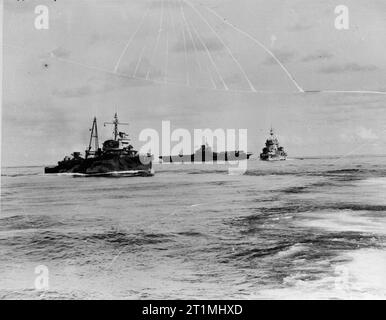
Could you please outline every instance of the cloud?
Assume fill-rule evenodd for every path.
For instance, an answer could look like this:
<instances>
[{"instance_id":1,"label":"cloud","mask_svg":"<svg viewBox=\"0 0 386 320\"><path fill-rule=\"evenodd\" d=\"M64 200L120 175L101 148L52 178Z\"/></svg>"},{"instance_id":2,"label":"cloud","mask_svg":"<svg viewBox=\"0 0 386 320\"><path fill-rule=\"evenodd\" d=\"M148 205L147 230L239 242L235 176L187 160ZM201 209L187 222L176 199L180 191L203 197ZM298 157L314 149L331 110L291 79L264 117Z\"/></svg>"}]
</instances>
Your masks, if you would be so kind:
<instances>
[{"instance_id":1,"label":"cloud","mask_svg":"<svg viewBox=\"0 0 386 320\"><path fill-rule=\"evenodd\" d=\"M372 110L377 109L385 109L384 103L385 101L383 96L379 95L346 95L336 94L338 95L333 95L326 97L324 104L327 106L340 107L338 106L358 107L362 109L367 108L372 108Z\"/></svg>"},{"instance_id":2,"label":"cloud","mask_svg":"<svg viewBox=\"0 0 386 320\"><path fill-rule=\"evenodd\" d=\"M304 62L311 62L315 61L326 60L330 59L334 57L334 55L328 52L324 51L320 51L315 53L314 53L303 57L301 61Z\"/></svg>"},{"instance_id":3,"label":"cloud","mask_svg":"<svg viewBox=\"0 0 386 320\"><path fill-rule=\"evenodd\" d=\"M359 127L357 130L356 135L360 138L364 140L376 140L380 138L371 130L373 129L363 127Z\"/></svg>"},{"instance_id":4,"label":"cloud","mask_svg":"<svg viewBox=\"0 0 386 320\"><path fill-rule=\"evenodd\" d=\"M14 102L10 101L5 103L3 107L3 122L6 126L4 127L5 135L8 137L16 132L24 132L25 129L32 129L36 136L52 136L58 133L58 122L59 120L62 132L66 132L71 131L72 125L70 122L73 113L61 107L52 105L45 99L40 98L26 102ZM27 136L29 140L32 137Z\"/></svg>"},{"instance_id":5,"label":"cloud","mask_svg":"<svg viewBox=\"0 0 386 320\"><path fill-rule=\"evenodd\" d=\"M13 13L23 13L28 12L26 13L34 12L34 8L35 8L37 4L32 1L33 2L23 1L4 1L4 5L5 13L6 15L8 10L9 11Z\"/></svg>"},{"instance_id":6,"label":"cloud","mask_svg":"<svg viewBox=\"0 0 386 320\"><path fill-rule=\"evenodd\" d=\"M138 69L136 65L137 63L133 61L128 65L124 66L120 66L119 71L119 77L133 80L132 86L148 86L153 84L152 81L163 81L165 78L165 70L161 69L156 65L151 63L150 59L143 57L140 64ZM136 77L137 78L133 79L134 72ZM148 78L148 81L144 80Z\"/></svg>"},{"instance_id":7,"label":"cloud","mask_svg":"<svg viewBox=\"0 0 386 320\"><path fill-rule=\"evenodd\" d=\"M203 38L202 40L205 45L205 46L199 41L196 39L194 44L190 41L186 41L186 43L184 43L184 41L181 37L175 44L173 48L175 52L184 52L185 50L189 52L196 50L199 51L206 51L206 47L209 51L220 51L224 49L224 47L222 43L216 38Z\"/></svg>"},{"instance_id":8,"label":"cloud","mask_svg":"<svg viewBox=\"0 0 386 320\"><path fill-rule=\"evenodd\" d=\"M183 1L164 1L154 0L150 2L149 3L149 7L152 9L162 9L162 7L165 9L169 9L180 10L181 7L190 7Z\"/></svg>"},{"instance_id":9,"label":"cloud","mask_svg":"<svg viewBox=\"0 0 386 320\"><path fill-rule=\"evenodd\" d=\"M283 63L287 63L293 61L296 55L294 54L296 53L287 50L283 50L278 49L274 50L273 51L273 52L278 59ZM265 61L264 64L269 65L275 64L277 63L272 57L268 57Z\"/></svg>"},{"instance_id":10,"label":"cloud","mask_svg":"<svg viewBox=\"0 0 386 320\"><path fill-rule=\"evenodd\" d=\"M292 25L287 29L292 32L296 32L308 30L312 28L312 25L301 23L297 23L293 25Z\"/></svg>"},{"instance_id":11,"label":"cloud","mask_svg":"<svg viewBox=\"0 0 386 320\"><path fill-rule=\"evenodd\" d=\"M292 145L303 146L309 143L309 141L305 142L305 137L303 137L296 135L292 135L290 136L286 136L280 137L281 144L284 145Z\"/></svg>"},{"instance_id":12,"label":"cloud","mask_svg":"<svg viewBox=\"0 0 386 320\"><path fill-rule=\"evenodd\" d=\"M51 55L58 58L68 58L70 55L70 51L62 47L57 47L57 48L52 51L51 50Z\"/></svg>"},{"instance_id":13,"label":"cloud","mask_svg":"<svg viewBox=\"0 0 386 320\"><path fill-rule=\"evenodd\" d=\"M91 88L88 86L80 86L82 87L75 88L71 88L62 90L54 89L52 93L56 96L66 98L81 97L86 96L91 94L92 92Z\"/></svg>"},{"instance_id":14,"label":"cloud","mask_svg":"<svg viewBox=\"0 0 386 320\"><path fill-rule=\"evenodd\" d=\"M379 139L378 135L374 133L374 132L371 128L367 128L362 126L353 130L342 132L340 135L340 139L345 142L348 143L354 143L358 141L359 140L370 142L371 141L377 140Z\"/></svg>"},{"instance_id":15,"label":"cloud","mask_svg":"<svg viewBox=\"0 0 386 320\"><path fill-rule=\"evenodd\" d=\"M372 65L360 65L356 63L348 63L346 64L336 64L320 68L319 71L322 73L330 74L335 73L358 72L369 71L373 71L378 69L376 66Z\"/></svg>"}]
</instances>

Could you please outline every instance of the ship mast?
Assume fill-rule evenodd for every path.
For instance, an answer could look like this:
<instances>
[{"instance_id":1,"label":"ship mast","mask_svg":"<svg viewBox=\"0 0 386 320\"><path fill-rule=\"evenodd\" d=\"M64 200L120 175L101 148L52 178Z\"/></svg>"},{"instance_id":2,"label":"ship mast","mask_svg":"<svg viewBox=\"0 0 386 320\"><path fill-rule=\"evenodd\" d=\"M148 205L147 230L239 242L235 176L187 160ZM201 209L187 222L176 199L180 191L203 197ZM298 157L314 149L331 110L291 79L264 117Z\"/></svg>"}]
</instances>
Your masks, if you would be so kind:
<instances>
[{"instance_id":1,"label":"ship mast","mask_svg":"<svg viewBox=\"0 0 386 320\"><path fill-rule=\"evenodd\" d=\"M90 130L91 132L90 139L89 143L88 150L86 150L86 157L87 159L89 155L94 154L95 156L95 154L99 148L98 132L97 127L97 121L96 117L94 117L92 127ZM91 152L93 139L94 139L94 148L95 148L93 152L92 151Z\"/></svg>"},{"instance_id":2,"label":"ship mast","mask_svg":"<svg viewBox=\"0 0 386 320\"><path fill-rule=\"evenodd\" d=\"M119 135L118 125L130 125L127 123L123 123L119 122L117 115L117 113L116 112L114 118L113 122L105 122L104 125L105 127L107 123L108 124L114 125L113 136L114 134L114 140L116 141L119 139L117 139Z\"/></svg>"},{"instance_id":3,"label":"ship mast","mask_svg":"<svg viewBox=\"0 0 386 320\"><path fill-rule=\"evenodd\" d=\"M274 130L271 124L270 135L273 136L274 134Z\"/></svg>"}]
</instances>

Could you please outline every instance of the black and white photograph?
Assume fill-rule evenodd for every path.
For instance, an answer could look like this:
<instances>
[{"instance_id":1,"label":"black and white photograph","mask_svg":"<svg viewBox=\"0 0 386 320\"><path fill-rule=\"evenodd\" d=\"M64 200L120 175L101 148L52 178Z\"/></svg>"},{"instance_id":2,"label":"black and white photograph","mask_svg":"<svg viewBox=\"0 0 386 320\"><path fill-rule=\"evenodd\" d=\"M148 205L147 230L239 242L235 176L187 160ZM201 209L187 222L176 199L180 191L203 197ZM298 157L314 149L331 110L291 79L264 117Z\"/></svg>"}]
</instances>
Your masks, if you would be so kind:
<instances>
[{"instance_id":1,"label":"black and white photograph","mask_svg":"<svg viewBox=\"0 0 386 320\"><path fill-rule=\"evenodd\" d=\"M139 313L150 318L230 314L243 319L243 300L386 300L386 1L380 0L0 0L1 136L0 283L0 300L139 300L145 303ZM182 310L170 303L160 308L145 301L229 301L221 304L188 305Z\"/></svg>"}]
</instances>

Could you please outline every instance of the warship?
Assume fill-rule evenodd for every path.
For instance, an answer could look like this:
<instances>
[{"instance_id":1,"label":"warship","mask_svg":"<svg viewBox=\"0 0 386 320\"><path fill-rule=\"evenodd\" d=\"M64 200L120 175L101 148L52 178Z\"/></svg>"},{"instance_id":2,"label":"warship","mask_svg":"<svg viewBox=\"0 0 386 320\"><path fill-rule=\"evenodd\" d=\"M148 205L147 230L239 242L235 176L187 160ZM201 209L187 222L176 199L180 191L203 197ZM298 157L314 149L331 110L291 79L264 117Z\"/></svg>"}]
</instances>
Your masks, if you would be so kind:
<instances>
[{"instance_id":1,"label":"warship","mask_svg":"<svg viewBox=\"0 0 386 320\"><path fill-rule=\"evenodd\" d=\"M115 114L113 122L105 122L104 126L109 125L113 125L113 139L104 141L101 149L99 146L99 141L96 116L93 120L88 148L85 151L85 155L83 158L80 152L72 152L71 157L67 156L55 166L47 167L44 170L45 174L62 174L66 173L74 175L101 176L149 176L153 175L152 164L153 156L149 154L140 155L138 151L134 150L126 133L118 130L118 125L128 125L128 123L120 123L118 119L117 112Z\"/></svg>"},{"instance_id":2,"label":"warship","mask_svg":"<svg viewBox=\"0 0 386 320\"><path fill-rule=\"evenodd\" d=\"M264 161L271 161L286 160L288 154L284 151L283 147L281 147L272 127L271 127L270 131L270 135L266 141L265 146L262 151L260 155L260 159Z\"/></svg>"},{"instance_id":3,"label":"warship","mask_svg":"<svg viewBox=\"0 0 386 320\"><path fill-rule=\"evenodd\" d=\"M174 163L188 162L186 163L197 162L206 162L229 161L233 161L244 160L249 159L252 153L246 153L243 151L236 151L214 152L210 146L206 143L200 146L200 148L196 150L194 154L186 155L181 154L177 155L163 156L158 157L162 160L162 162L169 163L176 162Z\"/></svg>"}]
</instances>

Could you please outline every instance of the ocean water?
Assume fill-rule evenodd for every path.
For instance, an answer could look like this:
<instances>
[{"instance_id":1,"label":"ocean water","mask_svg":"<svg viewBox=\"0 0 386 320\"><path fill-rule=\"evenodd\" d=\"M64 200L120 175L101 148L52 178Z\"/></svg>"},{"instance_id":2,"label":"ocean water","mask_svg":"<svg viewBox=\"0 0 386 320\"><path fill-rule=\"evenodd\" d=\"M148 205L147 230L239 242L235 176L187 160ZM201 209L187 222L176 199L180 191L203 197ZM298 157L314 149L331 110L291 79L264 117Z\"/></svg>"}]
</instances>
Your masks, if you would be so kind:
<instances>
[{"instance_id":1,"label":"ocean water","mask_svg":"<svg viewBox=\"0 0 386 320\"><path fill-rule=\"evenodd\" d=\"M0 232L0 299L192 299L198 298L209 299L237 298L242 299L292 299L296 298L343 299L386 299L386 157L345 157L347 158L298 159L269 163L249 159L247 173L228 171L229 166L217 164L193 165L155 165L156 174L152 177L96 178L42 175L43 167L2 168ZM43 290L35 285L38 275L35 268L44 265L48 271L48 288Z\"/></svg>"}]
</instances>

